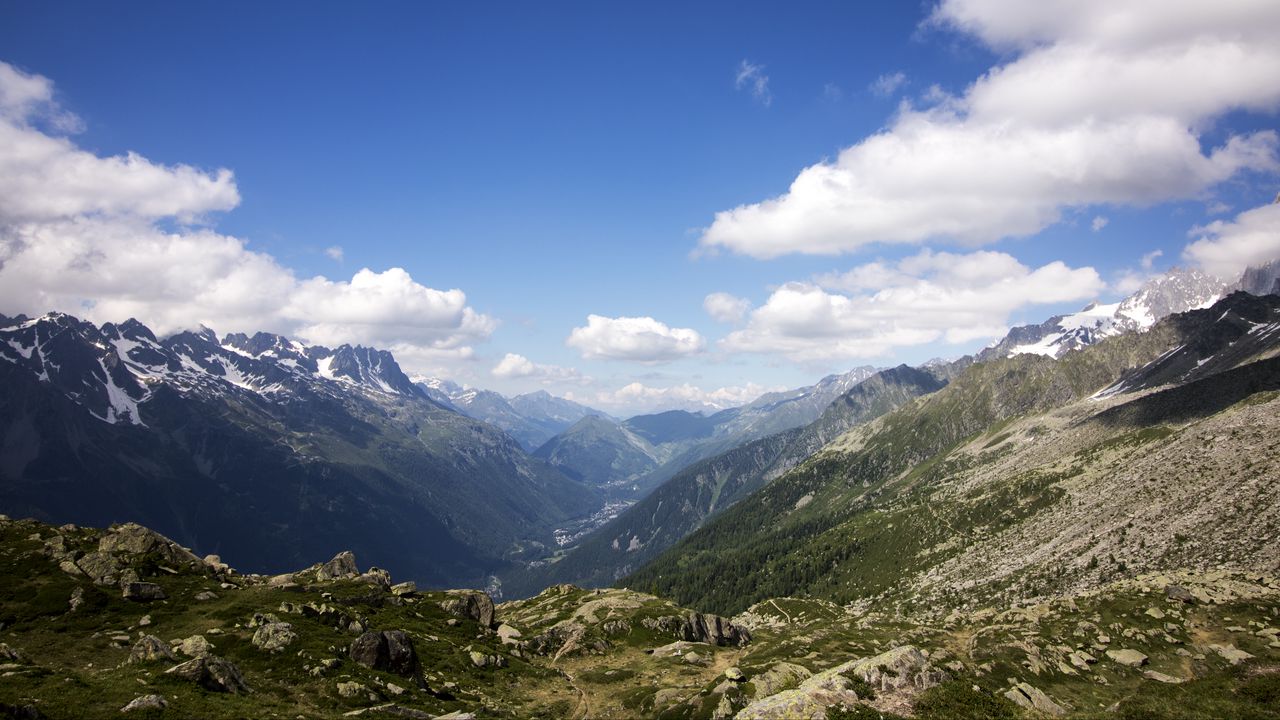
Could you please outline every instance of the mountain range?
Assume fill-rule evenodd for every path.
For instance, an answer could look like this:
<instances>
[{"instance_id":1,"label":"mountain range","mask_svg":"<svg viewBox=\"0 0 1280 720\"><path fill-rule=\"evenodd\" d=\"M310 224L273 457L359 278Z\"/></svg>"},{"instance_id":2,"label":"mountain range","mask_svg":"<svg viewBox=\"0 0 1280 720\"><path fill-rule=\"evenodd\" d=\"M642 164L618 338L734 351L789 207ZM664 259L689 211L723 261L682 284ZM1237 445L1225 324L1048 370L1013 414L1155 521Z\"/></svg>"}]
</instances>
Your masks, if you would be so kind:
<instances>
[{"instance_id":1,"label":"mountain range","mask_svg":"<svg viewBox=\"0 0 1280 720\"><path fill-rule=\"evenodd\" d=\"M246 560L262 571L293 566L302 559L351 545L382 565L427 582L481 584L488 575L533 548L551 544L557 524L595 511L602 502L596 491L531 458L506 433L442 406L409 380L388 352L362 347L310 347L270 334L217 336L207 328L160 339L138 321L99 326L55 313L33 319L22 317L0 319L0 434L4 439L0 477L0 504L10 512L65 522L106 524L127 519L144 522L194 547Z\"/></svg>"}]
</instances>

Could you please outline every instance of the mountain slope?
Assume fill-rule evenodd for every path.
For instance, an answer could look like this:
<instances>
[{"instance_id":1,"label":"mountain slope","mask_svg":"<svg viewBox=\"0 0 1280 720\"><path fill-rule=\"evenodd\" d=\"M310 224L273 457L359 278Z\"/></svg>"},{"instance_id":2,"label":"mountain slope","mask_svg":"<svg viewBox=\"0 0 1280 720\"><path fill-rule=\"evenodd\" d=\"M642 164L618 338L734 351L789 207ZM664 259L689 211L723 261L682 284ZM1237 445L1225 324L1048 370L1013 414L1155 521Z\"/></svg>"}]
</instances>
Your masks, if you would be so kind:
<instances>
[{"instance_id":1,"label":"mountain slope","mask_svg":"<svg viewBox=\"0 0 1280 720\"><path fill-rule=\"evenodd\" d=\"M591 415L585 417L535 451L533 455L578 481L603 486L629 483L649 472L657 466L649 444L635 434L627 424L620 425L602 417Z\"/></svg>"},{"instance_id":2,"label":"mountain slope","mask_svg":"<svg viewBox=\"0 0 1280 720\"><path fill-rule=\"evenodd\" d=\"M732 450L693 464L560 557L504 576L504 591L518 597L547 585L565 582L590 586L609 584L639 567L699 527L707 520L800 462L845 430L884 414L917 396L938 390L945 385L927 372L904 366L881 371L849 389L826 409L820 418L803 428L796 428L744 444Z\"/></svg>"},{"instance_id":3,"label":"mountain slope","mask_svg":"<svg viewBox=\"0 0 1280 720\"><path fill-rule=\"evenodd\" d=\"M1208 309L1171 316L1145 332L1116 336L1056 361L1028 354L972 365L944 389L845 434L810 459L713 520L621 583L725 612L774 595L809 594L839 602L868 599L908 604L962 598L985 601L1066 589L1086 589L1106 579L1178 564L1193 567L1219 563L1257 564L1259 552L1280 559L1280 500L1274 483L1258 481L1280 476L1276 345L1280 338L1267 334L1231 368L1148 397L1122 393L1099 399L1098 391L1181 346L1214 345L1210 338L1245 332L1237 318L1251 316L1266 326L1280 318L1280 299L1236 293ZM1127 536L1128 523L1141 524L1141 532ZM1186 409L1195 400L1204 410Z\"/></svg>"},{"instance_id":4,"label":"mountain slope","mask_svg":"<svg viewBox=\"0 0 1280 720\"><path fill-rule=\"evenodd\" d=\"M130 519L147 523L204 552L219 552L247 567L271 572L346 545L405 575L431 584L478 583L528 547L551 543L555 523L595 510L597 494L529 457L501 431L443 408L410 384L389 353L361 347L305 347L276 336L231 336L220 342L211 331L186 332L161 340L136 321L100 327L55 313L35 320L6 320L0 334L0 508L63 523L103 524Z\"/></svg>"}]
</instances>

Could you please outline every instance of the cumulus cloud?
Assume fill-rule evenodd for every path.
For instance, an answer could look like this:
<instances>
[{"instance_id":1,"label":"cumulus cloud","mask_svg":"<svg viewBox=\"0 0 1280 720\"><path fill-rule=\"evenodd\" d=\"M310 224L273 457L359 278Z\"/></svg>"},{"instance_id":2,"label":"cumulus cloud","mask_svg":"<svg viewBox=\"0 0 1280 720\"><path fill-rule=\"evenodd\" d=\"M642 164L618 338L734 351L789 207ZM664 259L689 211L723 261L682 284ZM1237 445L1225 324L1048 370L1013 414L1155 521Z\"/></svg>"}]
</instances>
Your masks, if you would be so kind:
<instances>
[{"instance_id":1,"label":"cumulus cloud","mask_svg":"<svg viewBox=\"0 0 1280 720\"><path fill-rule=\"evenodd\" d=\"M574 382L581 383L590 381L576 369L546 364L534 363L524 356L516 353L508 353L491 369L491 374L495 377L504 379L521 378L535 379L544 383L563 382Z\"/></svg>"},{"instance_id":2,"label":"cumulus cloud","mask_svg":"<svg viewBox=\"0 0 1280 720\"><path fill-rule=\"evenodd\" d=\"M1235 279L1249 266L1268 262L1280 257L1280 202L1241 212L1233 221L1217 221L1192 229L1189 234L1196 239L1184 249L1183 258L1224 279Z\"/></svg>"},{"instance_id":3,"label":"cumulus cloud","mask_svg":"<svg viewBox=\"0 0 1280 720\"><path fill-rule=\"evenodd\" d=\"M1144 0L1023 3L1012 0L947 0L934 12L932 23L972 34L992 48L1014 51L1014 59L987 72L957 97L938 94L932 107L917 108L905 103L889 128L842 151L836 159L805 168L781 196L717 213L699 244L765 258L793 252L831 254L852 251L873 242L912 243L941 238L976 244L1032 234L1060 220L1063 210L1100 204L1145 205L1195 196L1245 170L1277 170L1277 135L1273 130L1236 135L1205 151L1201 132L1217 118L1234 110L1271 110L1280 103L1280 5L1264 0L1174 4Z\"/></svg>"},{"instance_id":4,"label":"cumulus cloud","mask_svg":"<svg viewBox=\"0 0 1280 720\"><path fill-rule=\"evenodd\" d=\"M706 296L703 303L703 308L713 320L723 323L736 323L741 321L750 308L750 301L723 292L715 292Z\"/></svg>"},{"instance_id":5,"label":"cumulus cloud","mask_svg":"<svg viewBox=\"0 0 1280 720\"><path fill-rule=\"evenodd\" d=\"M566 341L566 345L578 349L585 359L625 360L646 363L666 362L700 353L706 344L700 333L688 328L672 328L650 317L624 317L612 318L591 314L585 327L574 328Z\"/></svg>"},{"instance_id":6,"label":"cumulus cloud","mask_svg":"<svg viewBox=\"0 0 1280 720\"><path fill-rule=\"evenodd\" d=\"M1094 217L1091 223L1091 228L1093 232L1099 232L1109 224L1109 220L1107 217L1098 215Z\"/></svg>"},{"instance_id":7,"label":"cumulus cloud","mask_svg":"<svg viewBox=\"0 0 1280 720\"><path fill-rule=\"evenodd\" d=\"M772 104L772 94L769 88L769 77L764 74L764 66L752 63L744 59L740 62L735 79L735 87L740 90L747 89L754 99L767 107Z\"/></svg>"},{"instance_id":8,"label":"cumulus cloud","mask_svg":"<svg viewBox=\"0 0 1280 720\"><path fill-rule=\"evenodd\" d=\"M882 97L887 97L892 95L898 91L906 82L908 77L901 71L892 73L881 75L870 85L870 90L875 94Z\"/></svg>"},{"instance_id":9,"label":"cumulus cloud","mask_svg":"<svg viewBox=\"0 0 1280 720\"><path fill-rule=\"evenodd\" d=\"M894 263L878 262L865 264L844 273L820 276L812 282L791 282L777 289L763 305L752 311L745 327L726 336L720 343L723 350L779 354L801 361L881 357L897 348L941 341L956 343L1002 335L1012 312L1027 305L1057 303L1091 298L1106 287L1093 268L1070 268L1057 261L1032 270L1005 253L982 251L965 254L925 251Z\"/></svg>"},{"instance_id":10,"label":"cumulus cloud","mask_svg":"<svg viewBox=\"0 0 1280 720\"><path fill-rule=\"evenodd\" d=\"M422 362L466 359L472 355L471 343L487 338L497 323L467 306L462 290L437 290L418 284L400 267L378 272L363 268L348 280L301 278L268 254L250 249L243 240L217 232L200 222L210 213L235 208L240 196L231 171L156 164L135 153L114 157L100 157L38 126L38 114L58 115L51 81L0 63L0 307L6 312L36 314L55 308L100 322L136 317L162 334L204 323L222 332L267 330L287 334L308 342L376 344Z\"/></svg>"},{"instance_id":11,"label":"cumulus cloud","mask_svg":"<svg viewBox=\"0 0 1280 720\"><path fill-rule=\"evenodd\" d=\"M344 251L342 247L334 245L329 247L324 250L325 255L337 262L342 262L344 258Z\"/></svg>"}]
</instances>

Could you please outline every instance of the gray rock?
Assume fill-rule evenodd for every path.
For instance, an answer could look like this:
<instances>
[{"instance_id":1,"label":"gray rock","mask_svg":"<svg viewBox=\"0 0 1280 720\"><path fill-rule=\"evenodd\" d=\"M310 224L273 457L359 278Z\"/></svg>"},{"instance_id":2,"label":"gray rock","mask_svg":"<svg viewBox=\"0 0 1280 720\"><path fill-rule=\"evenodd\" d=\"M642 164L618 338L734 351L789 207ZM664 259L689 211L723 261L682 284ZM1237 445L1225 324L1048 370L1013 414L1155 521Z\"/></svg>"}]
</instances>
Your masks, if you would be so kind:
<instances>
[{"instance_id":1,"label":"gray rock","mask_svg":"<svg viewBox=\"0 0 1280 720\"><path fill-rule=\"evenodd\" d=\"M1254 658L1255 656L1247 652L1238 649L1233 644L1223 645L1215 645L1208 646L1216 653L1232 665L1236 665L1246 660Z\"/></svg>"},{"instance_id":2,"label":"gray rock","mask_svg":"<svg viewBox=\"0 0 1280 720\"><path fill-rule=\"evenodd\" d=\"M755 687L755 697L762 698L795 687L813 675L809 670L801 666L786 662L780 662L770 667L767 671L756 676L752 682Z\"/></svg>"},{"instance_id":3,"label":"gray rock","mask_svg":"<svg viewBox=\"0 0 1280 720\"><path fill-rule=\"evenodd\" d=\"M734 682L745 682L747 678L740 668L736 667L728 667L723 673L725 678Z\"/></svg>"},{"instance_id":4,"label":"gray rock","mask_svg":"<svg viewBox=\"0 0 1280 720\"><path fill-rule=\"evenodd\" d=\"M349 551L342 551L329 561L321 565L316 573L317 579L322 581L355 577L359 574L354 554Z\"/></svg>"},{"instance_id":5,"label":"gray rock","mask_svg":"<svg viewBox=\"0 0 1280 720\"><path fill-rule=\"evenodd\" d=\"M521 634L519 630L504 623L499 625L496 632L500 640L503 644L514 645L518 645Z\"/></svg>"},{"instance_id":6,"label":"gray rock","mask_svg":"<svg viewBox=\"0 0 1280 720\"><path fill-rule=\"evenodd\" d=\"M473 619L484 628L491 628L494 623L494 605L492 599L487 593L476 590L449 590L446 599L440 602L440 606L444 611L456 616Z\"/></svg>"},{"instance_id":7,"label":"gray rock","mask_svg":"<svg viewBox=\"0 0 1280 720\"><path fill-rule=\"evenodd\" d=\"M237 666L225 659L214 656L206 656L193 659L170 668L166 673L189 681L210 691L237 694L251 692Z\"/></svg>"},{"instance_id":8,"label":"gray rock","mask_svg":"<svg viewBox=\"0 0 1280 720\"><path fill-rule=\"evenodd\" d=\"M258 626L252 639L252 644L260 649L271 652L277 652L281 651L296 639L297 635L293 630L292 624L283 622L269 622Z\"/></svg>"},{"instance_id":9,"label":"gray rock","mask_svg":"<svg viewBox=\"0 0 1280 720\"><path fill-rule=\"evenodd\" d=\"M1035 710L1050 716L1057 717L1064 716L1067 712L1065 708L1056 703L1040 690L1022 681L1004 694L1006 698L1023 707Z\"/></svg>"},{"instance_id":10,"label":"gray rock","mask_svg":"<svg viewBox=\"0 0 1280 720\"><path fill-rule=\"evenodd\" d=\"M155 694L151 694L137 697L120 709L120 713L127 713L142 710L163 710L169 705L163 696Z\"/></svg>"},{"instance_id":11,"label":"gray rock","mask_svg":"<svg viewBox=\"0 0 1280 720\"><path fill-rule=\"evenodd\" d=\"M147 602L161 600L165 600L167 596L161 586L154 583L137 581L124 583L122 587L122 598L140 602Z\"/></svg>"},{"instance_id":12,"label":"gray rock","mask_svg":"<svg viewBox=\"0 0 1280 720\"><path fill-rule=\"evenodd\" d=\"M116 555L155 555L169 564L199 566L203 564L193 553L154 531L135 523L125 523L114 527L99 540L99 551Z\"/></svg>"},{"instance_id":13,"label":"gray rock","mask_svg":"<svg viewBox=\"0 0 1280 720\"><path fill-rule=\"evenodd\" d=\"M118 584L119 576L121 568L115 556L105 552L92 552L85 555L75 562L77 567L96 584L105 586Z\"/></svg>"},{"instance_id":14,"label":"gray rock","mask_svg":"<svg viewBox=\"0 0 1280 720\"><path fill-rule=\"evenodd\" d=\"M1165 595L1168 599L1188 604L1195 602L1195 598L1191 592L1184 587L1174 584L1170 584L1165 587Z\"/></svg>"},{"instance_id":15,"label":"gray rock","mask_svg":"<svg viewBox=\"0 0 1280 720\"><path fill-rule=\"evenodd\" d=\"M1144 665L1148 662L1148 656L1138 651L1130 649L1122 649L1118 650L1106 650L1107 657L1117 663L1131 667L1140 667Z\"/></svg>"},{"instance_id":16,"label":"gray rock","mask_svg":"<svg viewBox=\"0 0 1280 720\"><path fill-rule=\"evenodd\" d=\"M390 573L386 570L372 566L369 570L359 576L359 580L379 588L385 591L390 591L392 580Z\"/></svg>"},{"instance_id":17,"label":"gray rock","mask_svg":"<svg viewBox=\"0 0 1280 720\"><path fill-rule=\"evenodd\" d=\"M414 595L417 591L416 584L412 581L408 581L392 585L390 589L392 594L398 597Z\"/></svg>"},{"instance_id":18,"label":"gray rock","mask_svg":"<svg viewBox=\"0 0 1280 720\"><path fill-rule=\"evenodd\" d=\"M209 601L214 600L218 598L217 594L210 591L203 591L194 595L194 599L198 601Z\"/></svg>"},{"instance_id":19,"label":"gray rock","mask_svg":"<svg viewBox=\"0 0 1280 720\"><path fill-rule=\"evenodd\" d=\"M176 658L169 645L153 635L145 635L136 642L131 650L128 662L133 663L152 662L162 660L174 661Z\"/></svg>"},{"instance_id":20,"label":"gray rock","mask_svg":"<svg viewBox=\"0 0 1280 720\"><path fill-rule=\"evenodd\" d=\"M1146 670L1143 674L1145 678L1159 682L1169 684L1180 684L1186 681L1182 678L1176 677L1152 670Z\"/></svg>"},{"instance_id":21,"label":"gray rock","mask_svg":"<svg viewBox=\"0 0 1280 720\"><path fill-rule=\"evenodd\" d=\"M488 654L472 649L468 653L469 660L476 668L498 668L505 667L507 663L506 659L498 655Z\"/></svg>"},{"instance_id":22,"label":"gray rock","mask_svg":"<svg viewBox=\"0 0 1280 720\"><path fill-rule=\"evenodd\" d=\"M177 644L177 650L183 654L192 657L202 657L210 655L213 645L209 643L203 635L193 635L183 640Z\"/></svg>"},{"instance_id":23,"label":"gray rock","mask_svg":"<svg viewBox=\"0 0 1280 720\"><path fill-rule=\"evenodd\" d=\"M346 698L362 697L369 693L368 688L363 684L355 682L340 682L335 685L339 696Z\"/></svg>"},{"instance_id":24,"label":"gray rock","mask_svg":"<svg viewBox=\"0 0 1280 720\"><path fill-rule=\"evenodd\" d=\"M352 660L366 667L377 670L385 670L406 677L413 675L418 669L419 661L411 639L403 630L377 632L373 631L365 632L352 643L349 653Z\"/></svg>"}]
</instances>

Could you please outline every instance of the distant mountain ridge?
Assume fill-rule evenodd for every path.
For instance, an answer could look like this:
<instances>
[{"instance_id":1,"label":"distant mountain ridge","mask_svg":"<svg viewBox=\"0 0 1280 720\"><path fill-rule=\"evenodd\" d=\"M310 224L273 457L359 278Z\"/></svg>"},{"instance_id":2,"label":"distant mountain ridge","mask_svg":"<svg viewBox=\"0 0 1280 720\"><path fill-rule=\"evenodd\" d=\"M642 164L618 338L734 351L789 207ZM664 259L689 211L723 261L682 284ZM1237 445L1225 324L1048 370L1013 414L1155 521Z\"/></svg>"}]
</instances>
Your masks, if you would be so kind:
<instances>
[{"instance_id":1,"label":"distant mountain ridge","mask_svg":"<svg viewBox=\"0 0 1280 720\"><path fill-rule=\"evenodd\" d=\"M533 451L583 418L589 416L608 417L606 413L573 401L551 395L545 391L537 391L508 398L494 391L464 387L453 382L439 378L419 377L415 384L432 399L471 417L485 421L502 429L514 438L528 451Z\"/></svg>"}]
</instances>

